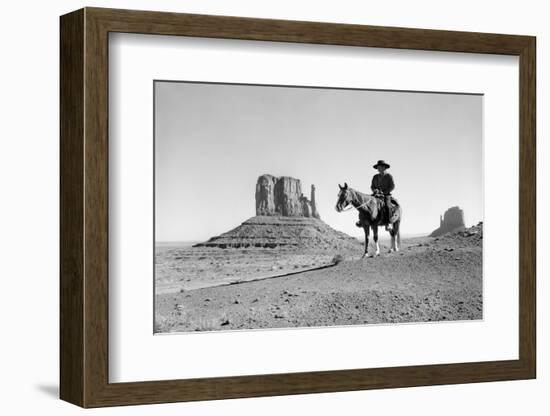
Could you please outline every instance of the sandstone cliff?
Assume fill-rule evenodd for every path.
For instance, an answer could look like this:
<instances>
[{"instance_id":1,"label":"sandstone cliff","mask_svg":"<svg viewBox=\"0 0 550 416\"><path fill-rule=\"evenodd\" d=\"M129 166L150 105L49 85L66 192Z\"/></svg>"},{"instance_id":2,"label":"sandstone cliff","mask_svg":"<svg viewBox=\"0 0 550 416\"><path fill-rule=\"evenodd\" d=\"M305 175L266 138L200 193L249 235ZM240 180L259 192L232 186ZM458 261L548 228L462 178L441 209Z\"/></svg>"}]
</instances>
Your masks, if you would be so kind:
<instances>
[{"instance_id":1,"label":"sandstone cliff","mask_svg":"<svg viewBox=\"0 0 550 416\"><path fill-rule=\"evenodd\" d=\"M256 203L256 215L275 215L275 202L274 191L278 178L271 175L262 175L257 180L255 197Z\"/></svg>"},{"instance_id":2,"label":"sandstone cliff","mask_svg":"<svg viewBox=\"0 0 550 416\"><path fill-rule=\"evenodd\" d=\"M288 176L276 177L272 175L266 174L260 176L257 181L255 194L256 204L256 215L261 216L305 217L309 217L320 218L315 201L315 188L312 184L311 193L311 200L303 195L300 180Z\"/></svg>"},{"instance_id":3,"label":"sandstone cliff","mask_svg":"<svg viewBox=\"0 0 550 416\"><path fill-rule=\"evenodd\" d=\"M433 231L430 235L432 237L436 237L448 233L457 231L465 228L464 219L464 211L457 206L450 208L445 212L443 216L440 216L440 224L439 228Z\"/></svg>"},{"instance_id":4,"label":"sandstone cliff","mask_svg":"<svg viewBox=\"0 0 550 416\"><path fill-rule=\"evenodd\" d=\"M310 200L311 208L311 216L315 218L320 219L320 216L316 206L315 189L315 185L311 185L311 202Z\"/></svg>"}]
</instances>

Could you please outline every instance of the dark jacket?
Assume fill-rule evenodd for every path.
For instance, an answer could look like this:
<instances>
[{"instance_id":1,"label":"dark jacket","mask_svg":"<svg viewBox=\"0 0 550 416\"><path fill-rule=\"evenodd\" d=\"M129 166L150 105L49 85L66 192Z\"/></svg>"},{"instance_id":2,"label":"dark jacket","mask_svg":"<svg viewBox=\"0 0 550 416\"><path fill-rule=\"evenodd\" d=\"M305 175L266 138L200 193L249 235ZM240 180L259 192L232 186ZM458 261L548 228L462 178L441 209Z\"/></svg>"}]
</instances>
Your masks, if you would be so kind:
<instances>
[{"instance_id":1,"label":"dark jacket","mask_svg":"<svg viewBox=\"0 0 550 416\"><path fill-rule=\"evenodd\" d=\"M381 191L384 195L388 195L393 191L395 187L392 175L388 173L382 174L377 174L373 176L371 184L371 189L373 192L377 189Z\"/></svg>"}]
</instances>

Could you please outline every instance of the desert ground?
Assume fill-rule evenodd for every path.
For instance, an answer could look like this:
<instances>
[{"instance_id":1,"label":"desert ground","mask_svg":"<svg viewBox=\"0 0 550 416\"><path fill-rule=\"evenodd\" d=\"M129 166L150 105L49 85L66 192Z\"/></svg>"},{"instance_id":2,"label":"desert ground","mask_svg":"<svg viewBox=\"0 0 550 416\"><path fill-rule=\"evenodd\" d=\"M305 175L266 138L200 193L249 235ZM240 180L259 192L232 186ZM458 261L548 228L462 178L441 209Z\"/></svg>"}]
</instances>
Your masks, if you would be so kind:
<instances>
[{"instance_id":1,"label":"desert ground","mask_svg":"<svg viewBox=\"0 0 550 416\"><path fill-rule=\"evenodd\" d=\"M301 327L309 327L439 321L482 320L482 226L477 226L436 238L420 237L403 240L400 253L388 253L389 244L381 243L381 256L361 260L362 242L355 248L337 252L329 250L299 250L276 248L224 248L180 246L158 246L156 251L155 296L155 333Z\"/></svg>"}]
</instances>

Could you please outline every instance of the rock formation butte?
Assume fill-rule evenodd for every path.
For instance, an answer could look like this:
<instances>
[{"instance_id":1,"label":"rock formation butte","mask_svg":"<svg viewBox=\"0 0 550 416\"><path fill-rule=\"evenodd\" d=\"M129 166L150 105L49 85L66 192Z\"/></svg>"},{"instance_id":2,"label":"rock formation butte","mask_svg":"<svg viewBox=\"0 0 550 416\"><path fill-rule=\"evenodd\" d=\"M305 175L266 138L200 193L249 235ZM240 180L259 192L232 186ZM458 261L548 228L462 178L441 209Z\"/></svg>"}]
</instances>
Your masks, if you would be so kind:
<instances>
[{"instance_id":1,"label":"rock formation butte","mask_svg":"<svg viewBox=\"0 0 550 416\"><path fill-rule=\"evenodd\" d=\"M288 176L278 177L266 174L259 177L257 181L255 193L256 209L256 216L249 219L234 229L196 245L198 247L241 248L261 247L266 248L293 248L322 250L329 249L352 249L358 247L359 241L351 236L333 229L321 220L316 206L315 191L315 185L311 187L310 200L303 195L300 180Z\"/></svg>"},{"instance_id":2,"label":"rock formation butte","mask_svg":"<svg viewBox=\"0 0 550 416\"><path fill-rule=\"evenodd\" d=\"M465 228L464 219L464 211L457 206L450 208L445 212L443 216L440 216L440 224L439 228L433 231L430 235L432 237L437 237L447 233L453 232L461 230Z\"/></svg>"},{"instance_id":3,"label":"rock formation butte","mask_svg":"<svg viewBox=\"0 0 550 416\"><path fill-rule=\"evenodd\" d=\"M300 180L290 177L285 176L281 177L275 177L268 174L260 176L257 181L255 197L256 203L256 216L263 216L305 217L321 218L320 217L316 207L315 196L315 186L311 185L311 200L303 195Z\"/></svg>"}]
</instances>

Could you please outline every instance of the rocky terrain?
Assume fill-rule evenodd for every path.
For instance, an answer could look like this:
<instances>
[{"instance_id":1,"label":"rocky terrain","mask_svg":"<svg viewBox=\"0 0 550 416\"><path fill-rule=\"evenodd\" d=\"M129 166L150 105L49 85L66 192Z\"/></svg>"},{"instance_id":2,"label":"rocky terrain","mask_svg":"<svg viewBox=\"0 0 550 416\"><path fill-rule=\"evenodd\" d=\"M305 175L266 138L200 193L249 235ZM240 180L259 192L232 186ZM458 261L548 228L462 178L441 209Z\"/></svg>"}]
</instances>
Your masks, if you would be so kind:
<instances>
[{"instance_id":1,"label":"rocky terrain","mask_svg":"<svg viewBox=\"0 0 550 416\"><path fill-rule=\"evenodd\" d=\"M385 254L387 247L382 246L383 254L376 258L360 260L360 246L343 246L340 251L298 252L279 248L271 249L243 250L231 248L201 248L208 251L185 254L185 249L169 249L159 256L165 261L160 266L172 269L172 274L157 271L157 284L155 332L207 331L268 328L305 327L439 321L475 320L483 318L482 283L482 223L474 227L435 237L427 237L403 240L403 249L399 253ZM193 288L192 282L202 279L194 277L185 285L188 274L182 272L187 267L202 267L208 284ZM225 280L221 273L217 276L209 271L227 267L234 273L233 279ZM318 265L329 267L307 271L302 271ZM201 266L196 263L199 257L204 257Z\"/></svg>"},{"instance_id":2,"label":"rocky terrain","mask_svg":"<svg viewBox=\"0 0 550 416\"><path fill-rule=\"evenodd\" d=\"M268 278L293 273L297 273L334 264L335 256L334 251L306 249L298 251L282 247L274 248L258 248L254 247L245 249L210 247L163 246L156 249L155 280L155 289L157 294L161 294L236 283ZM350 245L346 251L360 253L361 245L356 241L357 250Z\"/></svg>"},{"instance_id":3,"label":"rocky terrain","mask_svg":"<svg viewBox=\"0 0 550 416\"><path fill-rule=\"evenodd\" d=\"M335 230L319 219L303 217L263 216L257 216L251 218L232 230L212 238L205 242L196 244L196 247L241 248L283 248L327 250L354 249L358 244L357 240L344 233Z\"/></svg>"}]
</instances>

